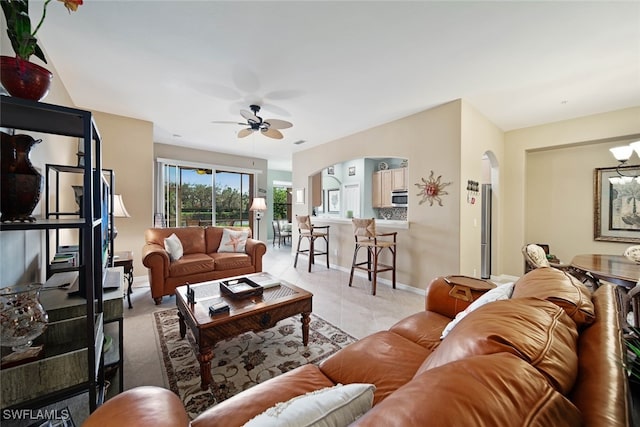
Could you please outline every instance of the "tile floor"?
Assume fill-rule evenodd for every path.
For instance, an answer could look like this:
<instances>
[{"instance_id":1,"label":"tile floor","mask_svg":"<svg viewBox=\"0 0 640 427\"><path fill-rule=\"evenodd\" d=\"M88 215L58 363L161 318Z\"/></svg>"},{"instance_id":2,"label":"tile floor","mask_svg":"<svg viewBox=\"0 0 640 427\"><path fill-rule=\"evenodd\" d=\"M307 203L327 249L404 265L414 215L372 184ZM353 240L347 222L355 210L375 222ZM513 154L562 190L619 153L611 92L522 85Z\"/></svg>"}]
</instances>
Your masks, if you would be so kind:
<instances>
[{"instance_id":1,"label":"tile floor","mask_svg":"<svg viewBox=\"0 0 640 427\"><path fill-rule=\"evenodd\" d=\"M370 285L366 278L355 276L352 288L348 287L349 273L334 269L327 270L321 263L313 266L311 274L307 272L307 257L300 256L297 268L293 268L293 259L290 246L274 247L269 242L267 253L263 259L263 270L314 293L313 312L358 339L377 331L387 329L399 320L409 315L424 309L424 299L422 290L414 292L398 289L394 290L389 286L379 282L376 297L370 294ZM156 306L151 298L148 282L136 277L132 297L133 309L125 308L124 333L124 388L128 389L142 385L168 386L165 379L153 321L153 312L175 307L175 298L164 297L161 305Z\"/></svg>"}]
</instances>

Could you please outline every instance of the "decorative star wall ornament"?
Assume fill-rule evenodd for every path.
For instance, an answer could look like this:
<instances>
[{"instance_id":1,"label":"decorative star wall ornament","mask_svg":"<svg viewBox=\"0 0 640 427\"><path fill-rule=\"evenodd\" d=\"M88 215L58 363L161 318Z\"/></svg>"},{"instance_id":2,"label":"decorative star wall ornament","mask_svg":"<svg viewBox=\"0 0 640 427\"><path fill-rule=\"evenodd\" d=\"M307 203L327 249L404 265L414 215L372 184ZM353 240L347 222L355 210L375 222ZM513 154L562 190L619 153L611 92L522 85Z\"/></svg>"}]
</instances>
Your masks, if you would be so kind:
<instances>
[{"instance_id":1,"label":"decorative star wall ornament","mask_svg":"<svg viewBox=\"0 0 640 427\"><path fill-rule=\"evenodd\" d=\"M451 182L441 182L441 174L434 180L434 173L432 170L428 179L421 178L422 183L418 183L414 184L421 190L417 195L423 197L418 204L422 204L428 201L432 207L435 200L441 206L443 206L440 196L444 195L448 195L448 192L444 191L443 188L451 184Z\"/></svg>"}]
</instances>

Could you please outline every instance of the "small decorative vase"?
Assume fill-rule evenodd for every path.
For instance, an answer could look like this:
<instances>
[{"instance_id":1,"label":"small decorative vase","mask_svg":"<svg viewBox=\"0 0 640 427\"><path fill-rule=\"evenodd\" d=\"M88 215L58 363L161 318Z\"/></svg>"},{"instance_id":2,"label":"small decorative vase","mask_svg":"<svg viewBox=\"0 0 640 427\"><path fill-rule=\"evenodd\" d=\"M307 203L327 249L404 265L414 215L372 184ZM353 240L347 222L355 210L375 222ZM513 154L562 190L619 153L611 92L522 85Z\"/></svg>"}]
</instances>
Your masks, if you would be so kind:
<instances>
[{"instance_id":1,"label":"small decorative vase","mask_svg":"<svg viewBox=\"0 0 640 427\"><path fill-rule=\"evenodd\" d=\"M46 69L38 65L22 59L18 57L0 56L0 81L4 87L11 96L38 101L42 100L48 94L53 74Z\"/></svg>"},{"instance_id":2,"label":"small decorative vase","mask_svg":"<svg viewBox=\"0 0 640 427\"><path fill-rule=\"evenodd\" d=\"M31 214L35 208L40 198L41 192L42 176L33 166L29 158L31 147L42 140L35 140L30 136L22 134L11 136L1 131L0 150L0 212L1 210L0 222L11 221L36 221Z\"/></svg>"},{"instance_id":3,"label":"small decorative vase","mask_svg":"<svg viewBox=\"0 0 640 427\"><path fill-rule=\"evenodd\" d=\"M0 342L2 346L11 347L14 352L21 353L26 352L31 346L33 340L44 332L47 326L48 316L46 312L39 301L39 292L42 286L39 282L8 287L0 288Z\"/></svg>"}]
</instances>

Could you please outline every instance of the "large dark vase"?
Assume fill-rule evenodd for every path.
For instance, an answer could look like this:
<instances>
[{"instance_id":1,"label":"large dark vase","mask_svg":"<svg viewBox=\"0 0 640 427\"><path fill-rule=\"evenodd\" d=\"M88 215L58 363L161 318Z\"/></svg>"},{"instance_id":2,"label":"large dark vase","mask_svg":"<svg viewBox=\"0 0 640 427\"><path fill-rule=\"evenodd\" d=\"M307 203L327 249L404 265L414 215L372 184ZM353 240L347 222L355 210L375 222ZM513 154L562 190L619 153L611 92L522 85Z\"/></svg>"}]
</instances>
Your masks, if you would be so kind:
<instances>
[{"instance_id":1,"label":"large dark vase","mask_svg":"<svg viewBox=\"0 0 640 427\"><path fill-rule=\"evenodd\" d=\"M32 214L40 198L41 192L42 176L33 166L29 158L31 147L42 140L35 140L31 136L22 134L16 135L11 135L1 132L0 151L0 200L1 222L10 221L36 221Z\"/></svg>"},{"instance_id":2,"label":"large dark vase","mask_svg":"<svg viewBox=\"0 0 640 427\"><path fill-rule=\"evenodd\" d=\"M0 56L0 80L3 86L11 96L38 101L42 100L48 94L53 74L46 69L36 64L24 60L17 57Z\"/></svg>"}]
</instances>

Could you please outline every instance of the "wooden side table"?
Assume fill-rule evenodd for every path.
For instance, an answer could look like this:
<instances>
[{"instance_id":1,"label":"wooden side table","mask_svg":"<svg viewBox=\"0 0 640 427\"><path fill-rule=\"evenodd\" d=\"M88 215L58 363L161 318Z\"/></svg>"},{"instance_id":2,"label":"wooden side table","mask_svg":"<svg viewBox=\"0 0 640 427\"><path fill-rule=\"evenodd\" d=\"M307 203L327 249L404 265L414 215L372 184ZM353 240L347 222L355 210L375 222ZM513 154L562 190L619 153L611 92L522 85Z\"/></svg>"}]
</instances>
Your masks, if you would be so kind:
<instances>
[{"instance_id":1,"label":"wooden side table","mask_svg":"<svg viewBox=\"0 0 640 427\"><path fill-rule=\"evenodd\" d=\"M128 284L127 291L127 296L129 308L130 310L132 307L131 298L133 278L133 251L120 251L114 253L114 262L113 260L114 267L124 267L124 274Z\"/></svg>"}]
</instances>

